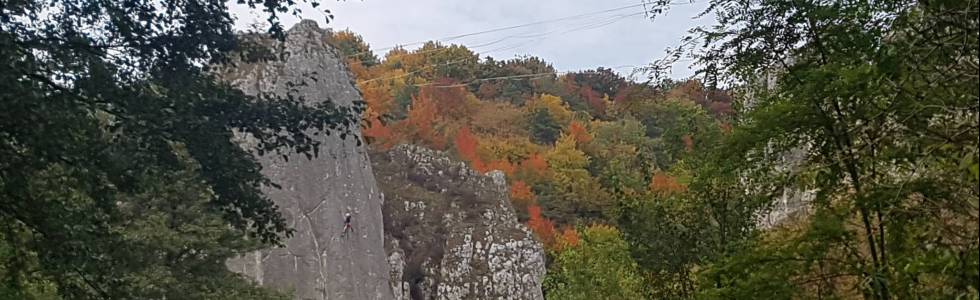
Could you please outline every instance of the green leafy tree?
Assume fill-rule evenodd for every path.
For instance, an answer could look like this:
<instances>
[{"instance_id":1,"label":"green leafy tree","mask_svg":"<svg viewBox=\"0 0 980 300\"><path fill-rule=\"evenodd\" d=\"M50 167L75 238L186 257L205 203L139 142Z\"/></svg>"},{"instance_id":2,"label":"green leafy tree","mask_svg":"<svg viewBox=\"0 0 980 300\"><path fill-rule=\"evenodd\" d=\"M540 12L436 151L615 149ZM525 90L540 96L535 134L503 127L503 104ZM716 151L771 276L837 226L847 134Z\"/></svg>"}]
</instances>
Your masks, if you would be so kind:
<instances>
[{"instance_id":1,"label":"green leafy tree","mask_svg":"<svg viewBox=\"0 0 980 300\"><path fill-rule=\"evenodd\" d=\"M693 49L710 83L722 80L742 85L745 95L731 144L725 148L730 157L746 162L744 169L764 170L761 174L773 174L768 184L777 189L815 189L810 215L797 223L799 233L773 238L753 238L746 249L704 271L704 296L723 298L978 298L978 289L978 182L977 178L978 92L978 1L884 1L862 2L788 1L743 1L715 0L707 11L718 17L719 26L695 31L705 47ZM805 153L792 164L781 158L798 149ZM764 197L766 184L754 183L746 188ZM768 291L772 294L755 294L751 291Z\"/></svg>"},{"instance_id":2,"label":"green leafy tree","mask_svg":"<svg viewBox=\"0 0 980 300\"><path fill-rule=\"evenodd\" d=\"M657 167L661 169L667 169L690 152L701 151L700 147L717 142L720 138L719 122L710 116L694 102L688 100L668 98L670 99L646 100L631 104L626 114L640 121L646 127L646 135L656 141L654 152Z\"/></svg>"},{"instance_id":3,"label":"green leafy tree","mask_svg":"<svg viewBox=\"0 0 980 300\"><path fill-rule=\"evenodd\" d=\"M534 97L535 93L547 93L554 94L554 90L543 88L541 82L551 83L555 81L555 75L550 75L557 71L551 65L540 58L532 56L523 56L503 61L499 61L495 60L491 57L487 56L480 65L479 73L479 78L493 78L511 76L526 76L535 80L499 80L491 81L499 92L499 97L515 105L522 105L529 99Z\"/></svg>"},{"instance_id":4,"label":"green leafy tree","mask_svg":"<svg viewBox=\"0 0 980 300\"><path fill-rule=\"evenodd\" d=\"M532 141L539 144L548 145L554 144L560 136L561 131L561 127L551 115L547 109L541 108L531 112L528 119L529 133Z\"/></svg>"},{"instance_id":5,"label":"green leafy tree","mask_svg":"<svg viewBox=\"0 0 980 300\"><path fill-rule=\"evenodd\" d=\"M601 96L606 96L611 97L617 94L620 89L625 87L629 84L626 79L613 71L613 69L600 67L594 70L589 70L571 73L565 75L569 77L579 85L590 88Z\"/></svg>"},{"instance_id":6,"label":"green leafy tree","mask_svg":"<svg viewBox=\"0 0 980 300\"><path fill-rule=\"evenodd\" d=\"M612 206L612 199L597 180L592 176L586 168L589 163L589 158L585 153L578 149L575 138L570 135L563 135L556 143L554 148L546 154L545 158L549 167L553 173L548 183L549 188L541 192L540 203L546 208L553 212L570 212L570 214L548 216L564 224L572 224L579 219L601 220L609 211Z\"/></svg>"},{"instance_id":7,"label":"green leafy tree","mask_svg":"<svg viewBox=\"0 0 980 300\"><path fill-rule=\"evenodd\" d=\"M634 119L628 117L620 120L607 122L599 122L594 129L595 140L584 148L591 158L589 169L600 181L607 190L622 193L641 192L648 181L648 176L654 165L654 140L646 136L646 130L642 123Z\"/></svg>"},{"instance_id":8,"label":"green leafy tree","mask_svg":"<svg viewBox=\"0 0 980 300\"><path fill-rule=\"evenodd\" d=\"M447 46L437 42L431 41L426 43L400 60L403 61L402 67L407 71L417 73L419 77L424 78L429 81L444 79L451 79L466 82L474 79L479 69L479 56L464 46L455 44Z\"/></svg>"},{"instance_id":9,"label":"green leafy tree","mask_svg":"<svg viewBox=\"0 0 980 300\"><path fill-rule=\"evenodd\" d=\"M706 161L684 162L674 167L674 172L685 173L680 170L688 165L696 166L691 175L678 174L678 177L691 176L684 190L669 189L638 194L634 193L626 194L620 200L617 214L617 222L630 246L632 255L646 273L650 284L650 293L656 298L691 298L701 289L696 270L702 266L710 264L735 252L741 243L755 235L757 215L767 207L767 199L745 192L744 185L756 181L745 177L743 173L736 173L736 166L741 162L729 162L718 159L713 155L704 155Z\"/></svg>"},{"instance_id":10,"label":"green leafy tree","mask_svg":"<svg viewBox=\"0 0 980 300\"><path fill-rule=\"evenodd\" d=\"M543 285L547 299L644 299L646 295L644 291L643 279L636 264L630 256L628 246L614 227L605 225L591 225L583 231L577 245L565 247L561 252L557 254Z\"/></svg>"},{"instance_id":11,"label":"green leafy tree","mask_svg":"<svg viewBox=\"0 0 980 300\"><path fill-rule=\"evenodd\" d=\"M276 244L291 232L273 202L261 193L261 187L276 187L259 172L261 167L251 154L232 141L234 130L254 137L258 153L305 153L309 158L317 154L318 144L311 137L312 132L348 134L345 129L357 122L359 111L327 105L313 107L302 105L304 99L268 95L248 96L216 79L210 66L231 61L277 59L252 40L238 40L225 3L204 1L124 1L4 1L0 10L0 214L2 296L15 298L126 299L164 298L175 299L239 299L276 297L224 268L224 259L260 247ZM293 1L247 1L240 3L269 12L272 36L283 37L277 14L291 11Z\"/></svg>"}]
</instances>

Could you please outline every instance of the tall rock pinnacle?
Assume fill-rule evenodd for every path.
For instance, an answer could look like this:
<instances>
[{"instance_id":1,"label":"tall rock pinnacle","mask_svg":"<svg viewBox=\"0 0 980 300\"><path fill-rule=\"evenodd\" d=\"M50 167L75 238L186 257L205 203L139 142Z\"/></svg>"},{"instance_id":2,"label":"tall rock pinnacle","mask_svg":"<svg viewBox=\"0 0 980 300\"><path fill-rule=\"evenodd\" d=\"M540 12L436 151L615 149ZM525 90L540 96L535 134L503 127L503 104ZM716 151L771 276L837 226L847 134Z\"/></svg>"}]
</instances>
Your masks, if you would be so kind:
<instances>
[{"instance_id":1,"label":"tall rock pinnacle","mask_svg":"<svg viewBox=\"0 0 980 300\"><path fill-rule=\"evenodd\" d=\"M259 157L264 173L282 188L264 190L277 205L296 232L286 243L286 247L259 251L227 262L229 269L248 275L262 285L292 292L297 299L392 299L384 246L381 192L376 183L366 150L353 138L341 139L336 134L314 136L322 142L318 157L311 160L299 154L285 160L274 153ZM343 60L327 42L328 33L312 21L304 20L288 31L284 42L269 41L280 60L257 63L238 63L233 69L222 71L222 77L248 94L272 93L283 97L288 93L311 104L329 101L341 106L349 106L362 99ZM342 237L345 213L351 213L354 232L346 238ZM359 136L359 128L351 128ZM247 145L249 138L242 137Z\"/></svg>"}]
</instances>

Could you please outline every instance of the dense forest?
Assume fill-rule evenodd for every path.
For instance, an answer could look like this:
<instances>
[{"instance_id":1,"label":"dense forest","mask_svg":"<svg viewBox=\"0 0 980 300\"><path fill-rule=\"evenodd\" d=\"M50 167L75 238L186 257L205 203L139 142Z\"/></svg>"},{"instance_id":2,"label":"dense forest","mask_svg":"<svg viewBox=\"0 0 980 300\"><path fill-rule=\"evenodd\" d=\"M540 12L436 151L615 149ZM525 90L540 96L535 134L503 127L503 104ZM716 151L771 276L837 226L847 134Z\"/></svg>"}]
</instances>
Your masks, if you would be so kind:
<instances>
[{"instance_id":1,"label":"dense forest","mask_svg":"<svg viewBox=\"0 0 980 300\"><path fill-rule=\"evenodd\" d=\"M755 1L711 0L707 13L717 18L718 26L697 28L663 59L629 78L608 68L563 73L534 55L499 60L458 45L432 41L418 48L376 52L354 31L334 31L329 41L346 59L366 104L363 110L303 106L290 99L248 96L215 79L207 65L226 62L230 52L245 60L262 51L237 39L223 3L189 1L165 7L154 1L107 2L75 0L1 2L0 12L0 299L106 298L233 299L282 297L224 269L224 260L249 250L275 245L291 231L259 187L273 184L260 175L255 160L231 141L232 130L255 135L263 150L315 154L317 145L306 136L312 131L362 126L364 141L376 152L407 142L449 152L479 172L501 171L506 175L513 207L548 252L548 270L543 289L549 299L980 299L980 151L980 91L978 1ZM289 14L292 1L248 1L247 6L272 12L270 34L282 34L274 13ZM682 58L694 59L698 76L672 80L660 71ZM650 18L669 13L669 1L651 1ZM803 203L787 209L786 200ZM61 10L45 9L57 1Z\"/></svg>"},{"instance_id":2,"label":"dense forest","mask_svg":"<svg viewBox=\"0 0 980 300\"><path fill-rule=\"evenodd\" d=\"M478 171L500 170L508 176L512 201L549 253L549 270L544 289L548 299L731 298L978 298L977 65L976 2L869 3L862 4L766 3L758 6L720 1L716 9L723 26L691 36L708 46L698 49L676 49L674 56L695 56L703 67L701 80L631 81L608 69L558 73L549 63L531 55L502 61L478 55L464 46L430 42L415 50L395 49L378 58L355 32L336 31L331 42L346 56L367 103L365 136L378 151L404 142L452 152ZM803 207L775 207L779 201L805 201Z\"/></svg>"}]
</instances>

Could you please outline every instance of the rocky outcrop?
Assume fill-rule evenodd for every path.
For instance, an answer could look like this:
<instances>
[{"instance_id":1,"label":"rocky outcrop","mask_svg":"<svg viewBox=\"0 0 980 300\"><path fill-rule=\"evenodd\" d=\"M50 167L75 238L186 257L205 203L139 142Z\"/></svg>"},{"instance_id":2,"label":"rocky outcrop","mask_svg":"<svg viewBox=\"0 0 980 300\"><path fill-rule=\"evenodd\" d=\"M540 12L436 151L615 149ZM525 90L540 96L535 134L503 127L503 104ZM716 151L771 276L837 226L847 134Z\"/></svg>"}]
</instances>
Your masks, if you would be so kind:
<instances>
[{"instance_id":1,"label":"rocky outcrop","mask_svg":"<svg viewBox=\"0 0 980 300\"><path fill-rule=\"evenodd\" d=\"M321 135L313 137L322 142L318 157L313 159L295 155L287 160L276 154L259 156L265 174L282 188L263 190L278 206L295 232L283 248L263 250L228 262L228 268L246 274L262 285L292 292L296 299L392 299L388 278L388 267L384 250L381 192L377 186L366 151L355 138L340 139L337 135ZM327 43L327 32L321 29L312 21L303 21L288 31L285 42L266 41L280 59L261 63L238 63L233 69L221 71L222 77L249 94L272 93L281 97L289 96L313 105L328 101L340 106L349 107L361 98L342 59ZM347 211L353 215L354 235L341 239L344 215ZM248 137L241 137L247 149ZM358 136L358 128L352 128Z\"/></svg>"},{"instance_id":2,"label":"rocky outcrop","mask_svg":"<svg viewBox=\"0 0 980 300\"><path fill-rule=\"evenodd\" d=\"M478 174L461 162L452 160L444 153L414 146L402 145L386 153L374 155L372 159L377 178L387 198L384 203L386 246L391 272L391 284L396 299L542 299L541 283L545 272L545 260L542 247L532 236L528 229L518 221L509 200L504 174L494 171L486 175Z\"/></svg>"},{"instance_id":3,"label":"rocky outcrop","mask_svg":"<svg viewBox=\"0 0 980 300\"><path fill-rule=\"evenodd\" d=\"M810 205L815 195L816 190L798 186L791 186L783 189L782 194L773 198L773 201L767 209L762 211L759 215L756 221L756 225L764 229L773 228L785 223L792 223L810 214ZM784 173L793 173L798 172L805 159L807 150L803 148L797 148L787 152L772 154L771 156L776 162L775 172Z\"/></svg>"}]
</instances>

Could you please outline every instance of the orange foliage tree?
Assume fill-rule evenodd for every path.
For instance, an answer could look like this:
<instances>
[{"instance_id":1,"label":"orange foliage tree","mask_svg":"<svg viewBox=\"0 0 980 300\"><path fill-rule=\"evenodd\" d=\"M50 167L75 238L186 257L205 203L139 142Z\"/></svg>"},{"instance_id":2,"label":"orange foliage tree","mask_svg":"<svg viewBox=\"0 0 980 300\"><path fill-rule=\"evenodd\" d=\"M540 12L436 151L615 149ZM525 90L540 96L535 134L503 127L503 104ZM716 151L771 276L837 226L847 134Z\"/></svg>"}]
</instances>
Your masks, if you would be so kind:
<instances>
[{"instance_id":1,"label":"orange foliage tree","mask_svg":"<svg viewBox=\"0 0 980 300\"><path fill-rule=\"evenodd\" d=\"M517 171L518 176L517 177L530 182L539 182L546 179L548 176L549 166L543 156L539 154L533 154L521 162Z\"/></svg>"},{"instance_id":2,"label":"orange foliage tree","mask_svg":"<svg viewBox=\"0 0 980 300\"><path fill-rule=\"evenodd\" d=\"M479 145L477 138L473 135L468 127L462 127L457 133L454 142L457 151L461 158L467 161L472 162L478 161L477 148Z\"/></svg>"},{"instance_id":3,"label":"orange foliage tree","mask_svg":"<svg viewBox=\"0 0 980 300\"><path fill-rule=\"evenodd\" d=\"M511 190L510 194L511 200L516 206L521 207L526 207L534 204L536 200L536 197L529 185L527 185L524 181L516 180L511 185Z\"/></svg>"},{"instance_id":4,"label":"orange foliage tree","mask_svg":"<svg viewBox=\"0 0 980 300\"><path fill-rule=\"evenodd\" d=\"M540 206L535 205L528 206L529 219L527 223L531 230L545 246L549 249L553 247L556 233L554 225L552 221L542 216Z\"/></svg>"},{"instance_id":5,"label":"orange foliage tree","mask_svg":"<svg viewBox=\"0 0 980 300\"><path fill-rule=\"evenodd\" d=\"M441 79L433 82L432 85L423 86L419 91L418 98L424 99L428 99L434 103L440 115L447 119L454 120L465 119L474 115L479 102L463 86L454 86L459 82L449 79Z\"/></svg>"},{"instance_id":6,"label":"orange foliage tree","mask_svg":"<svg viewBox=\"0 0 980 300\"><path fill-rule=\"evenodd\" d=\"M591 108L595 115L600 117L605 116L606 112L606 99L601 95L597 93L591 88L587 86L582 86L579 93L585 101L590 108Z\"/></svg>"},{"instance_id":7,"label":"orange foliage tree","mask_svg":"<svg viewBox=\"0 0 980 300\"><path fill-rule=\"evenodd\" d=\"M575 229L570 226L565 226L560 235L556 239L553 251L560 252L567 248L576 247L580 241L580 237L578 233Z\"/></svg>"},{"instance_id":8,"label":"orange foliage tree","mask_svg":"<svg viewBox=\"0 0 980 300\"><path fill-rule=\"evenodd\" d=\"M366 126L363 131L363 135L368 138L368 142L383 150L387 149L397 143L397 141L394 137L392 130L383 124L377 116L370 116L372 117L365 118Z\"/></svg>"},{"instance_id":9,"label":"orange foliage tree","mask_svg":"<svg viewBox=\"0 0 980 300\"><path fill-rule=\"evenodd\" d=\"M680 183L672 176L665 174L661 172L656 172L653 176L649 185L649 188L651 192L662 195L669 195L683 192L687 190L686 186Z\"/></svg>"},{"instance_id":10,"label":"orange foliage tree","mask_svg":"<svg viewBox=\"0 0 980 300\"><path fill-rule=\"evenodd\" d=\"M408 135L412 138L437 149L444 149L446 143L445 138L435 129L435 123L438 117L438 109L436 103L431 98L420 95L419 97L414 97L412 105L408 113L408 117L405 121L409 127L404 129L409 131Z\"/></svg>"},{"instance_id":11,"label":"orange foliage tree","mask_svg":"<svg viewBox=\"0 0 980 300\"><path fill-rule=\"evenodd\" d=\"M578 144L582 144L590 142L593 138L586 129L579 121L574 121L570 123L569 129L569 133L575 140Z\"/></svg>"}]
</instances>

